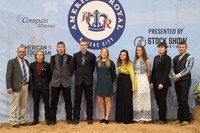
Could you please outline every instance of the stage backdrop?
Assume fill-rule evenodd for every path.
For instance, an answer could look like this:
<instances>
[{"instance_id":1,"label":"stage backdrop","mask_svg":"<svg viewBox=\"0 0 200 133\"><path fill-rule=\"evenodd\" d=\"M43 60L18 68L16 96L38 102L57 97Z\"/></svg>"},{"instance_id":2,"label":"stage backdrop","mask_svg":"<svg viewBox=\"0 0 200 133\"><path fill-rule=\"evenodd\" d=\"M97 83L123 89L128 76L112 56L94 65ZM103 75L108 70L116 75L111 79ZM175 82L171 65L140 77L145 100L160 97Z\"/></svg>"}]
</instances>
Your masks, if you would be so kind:
<instances>
[{"instance_id":1,"label":"stage backdrop","mask_svg":"<svg viewBox=\"0 0 200 133\"><path fill-rule=\"evenodd\" d=\"M7 63L9 59L15 58L17 54L16 49L22 44L26 47L27 53L26 57L30 62L34 62L34 55L36 51L40 49L45 52L45 60L49 62L50 56L56 54L56 43L59 41L64 41L66 45L66 50L68 54L72 55L80 50L78 42L82 37L89 41L89 51L93 52L98 57L101 47L108 47L110 54L110 58L116 63L119 52L123 49L127 49L129 52L131 60L134 60L135 49L136 45L141 44L145 46L145 47L152 64L153 60L153 57L157 55L157 44L161 41L166 41L169 47L167 52L172 58L178 54L177 43L181 41L187 41L188 45L188 53L190 53L194 56L195 60L194 66L192 72L192 83L189 96L189 102L191 109L194 105L193 86L199 82L200 65L199 54L200 47L199 43L200 33L200 1L196 0L138 0L140 1L132 0L75 0L34 0L30 1L24 0L10 0L4 1L2 0L0 6L0 92L0 123L9 122L9 108L11 100L11 95L8 94L6 90L6 83L5 79ZM177 100L173 85L168 92L167 100L168 108L167 117L170 119L176 119ZM32 122L33 116L33 102L31 92L29 92L27 111L27 120ZM61 95L57 115L57 119L65 119L64 101ZM153 119L157 119L157 105L156 105L153 93L151 91L152 109L152 113ZM96 97L94 94L94 119L99 119L100 115L97 103ZM41 104L40 116L40 120L44 120L44 111L43 104ZM85 119L85 101L83 101L81 115L82 113L82 119ZM112 99L113 101L113 109L111 117L114 119L115 94ZM74 101L74 82L73 80L72 91L72 101Z\"/></svg>"}]
</instances>

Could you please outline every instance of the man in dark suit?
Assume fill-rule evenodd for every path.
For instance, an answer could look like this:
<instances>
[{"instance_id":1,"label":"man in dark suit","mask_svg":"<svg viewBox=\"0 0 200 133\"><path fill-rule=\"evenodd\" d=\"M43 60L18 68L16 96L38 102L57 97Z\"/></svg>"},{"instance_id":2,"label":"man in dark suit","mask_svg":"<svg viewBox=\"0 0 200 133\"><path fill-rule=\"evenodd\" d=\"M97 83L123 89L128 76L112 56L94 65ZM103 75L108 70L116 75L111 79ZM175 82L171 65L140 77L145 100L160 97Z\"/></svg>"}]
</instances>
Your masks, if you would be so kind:
<instances>
[{"instance_id":1,"label":"man in dark suit","mask_svg":"<svg viewBox=\"0 0 200 133\"><path fill-rule=\"evenodd\" d=\"M167 44L165 43L159 43L157 47L158 47L158 51L159 55L155 56L153 66L151 77L150 87L154 89L155 98L158 106L159 112L158 111L159 117L159 123L161 124L165 124L167 121L166 114L167 110L166 95L167 97L168 87L172 86L171 85L171 81L170 83L169 75L171 68L171 60L170 56L167 55Z\"/></svg>"},{"instance_id":2,"label":"man in dark suit","mask_svg":"<svg viewBox=\"0 0 200 133\"><path fill-rule=\"evenodd\" d=\"M7 67L6 78L7 92L10 94L12 94L12 100L10 110L10 122L11 126L15 128L19 128L19 124L21 126L25 126L29 124L25 121L25 116L27 104L28 90L29 82L30 78L29 67L29 62L26 60L24 58L26 54L26 50L25 47L21 46L17 49L17 57L8 61ZM19 108L19 116L17 116L17 108Z\"/></svg>"},{"instance_id":3,"label":"man in dark suit","mask_svg":"<svg viewBox=\"0 0 200 133\"><path fill-rule=\"evenodd\" d=\"M172 75L175 82L175 88L177 96L178 104L177 119L178 119L177 123L181 123L182 126L187 125L189 124L191 120L190 111L188 103L188 97L189 91L191 84L191 71L193 67L194 61L194 57L187 53L187 43L185 42L180 42L178 45L179 55L176 56L173 60Z\"/></svg>"},{"instance_id":4,"label":"man in dark suit","mask_svg":"<svg viewBox=\"0 0 200 133\"><path fill-rule=\"evenodd\" d=\"M30 69L32 76L32 84L33 88L32 90L34 105L34 119L32 123L32 125L35 125L39 123L39 118L38 120L39 114L39 110L40 96L44 97L43 98L45 110L45 116L46 124L49 125L50 123L50 115L49 98L49 85L51 78L50 64L44 61L44 53L40 50L36 52L35 57L36 61L30 64Z\"/></svg>"},{"instance_id":5,"label":"man in dark suit","mask_svg":"<svg viewBox=\"0 0 200 133\"><path fill-rule=\"evenodd\" d=\"M52 125L56 124L56 116L57 108L59 97L61 90L62 90L63 95L65 103L66 117L67 122L69 125L72 121L72 111L71 92L71 75L72 73L70 68L70 64L72 56L69 55L65 53L65 46L64 42L61 42L61 41L57 43L57 54L51 57L50 62L50 67L52 72L51 89L51 123Z\"/></svg>"},{"instance_id":6,"label":"man in dark suit","mask_svg":"<svg viewBox=\"0 0 200 133\"><path fill-rule=\"evenodd\" d=\"M95 69L95 66L96 58L94 54L88 51L87 50L88 46L88 42L85 40L81 40L80 43L80 49L82 50L74 54L72 62L72 67L75 72L75 102L73 115L74 117L73 124L78 124L80 119L81 101L82 99L83 89L85 93L85 97L87 105L87 118L88 124L92 124L93 122L93 99L92 101L93 95L93 73Z\"/></svg>"}]
</instances>

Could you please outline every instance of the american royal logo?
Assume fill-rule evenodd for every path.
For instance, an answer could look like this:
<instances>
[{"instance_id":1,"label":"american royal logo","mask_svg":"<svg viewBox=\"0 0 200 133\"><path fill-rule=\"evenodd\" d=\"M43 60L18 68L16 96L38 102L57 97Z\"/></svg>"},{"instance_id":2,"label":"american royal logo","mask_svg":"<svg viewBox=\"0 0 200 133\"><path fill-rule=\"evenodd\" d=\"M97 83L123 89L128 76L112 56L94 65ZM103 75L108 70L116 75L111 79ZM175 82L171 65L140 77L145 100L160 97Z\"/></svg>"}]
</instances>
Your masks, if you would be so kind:
<instances>
[{"instance_id":1,"label":"american royal logo","mask_svg":"<svg viewBox=\"0 0 200 133\"><path fill-rule=\"evenodd\" d=\"M118 0L76 0L71 7L69 12L68 19L68 25L71 33L75 40L79 43L81 39L85 39L88 40L89 44L88 48L93 49L100 49L103 47L108 47L114 44L121 36L124 30L125 26L126 19L125 18L125 13L122 6L121 5Z\"/></svg>"}]
</instances>

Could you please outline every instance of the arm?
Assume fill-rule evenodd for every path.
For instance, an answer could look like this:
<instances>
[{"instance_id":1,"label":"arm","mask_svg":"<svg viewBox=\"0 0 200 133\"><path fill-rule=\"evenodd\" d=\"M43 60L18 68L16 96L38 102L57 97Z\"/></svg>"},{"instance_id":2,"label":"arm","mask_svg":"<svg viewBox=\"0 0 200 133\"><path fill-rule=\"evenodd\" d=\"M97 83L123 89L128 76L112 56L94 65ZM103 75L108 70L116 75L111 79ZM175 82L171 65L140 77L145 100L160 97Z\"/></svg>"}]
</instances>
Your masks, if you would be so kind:
<instances>
[{"instance_id":1,"label":"arm","mask_svg":"<svg viewBox=\"0 0 200 133\"><path fill-rule=\"evenodd\" d=\"M13 74L12 63L13 65L12 60L9 60L7 65L6 78L7 91L9 94L13 93L13 87L11 81L12 83L12 76Z\"/></svg>"},{"instance_id":2,"label":"arm","mask_svg":"<svg viewBox=\"0 0 200 133\"><path fill-rule=\"evenodd\" d=\"M180 78L189 74L189 72L190 74L194 64L194 57L190 56L188 56L186 64L186 68L179 73L177 74L176 75L177 78Z\"/></svg>"},{"instance_id":3,"label":"arm","mask_svg":"<svg viewBox=\"0 0 200 133\"><path fill-rule=\"evenodd\" d=\"M127 68L129 72L131 80L132 86L132 91L136 91L136 84L134 71L132 63L129 62L127 65Z\"/></svg>"},{"instance_id":4,"label":"arm","mask_svg":"<svg viewBox=\"0 0 200 133\"><path fill-rule=\"evenodd\" d=\"M96 64L96 57L93 53L92 56L93 54L92 59L92 63L91 61L92 69L92 73L94 73Z\"/></svg>"},{"instance_id":5,"label":"arm","mask_svg":"<svg viewBox=\"0 0 200 133\"><path fill-rule=\"evenodd\" d=\"M116 72L115 65L113 61L110 61L111 65L110 67L111 71L112 82L114 82L114 81L116 77Z\"/></svg>"},{"instance_id":6,"label":"arm","mask_svg":"<svg viewBox=\"0 0 200 133\"><path fill-rule=\"evenodd\" d=\"M151 64L149 58L146 62L147 66L147 76L150 81L151 66Z\"/></svg>"}]
</instances>

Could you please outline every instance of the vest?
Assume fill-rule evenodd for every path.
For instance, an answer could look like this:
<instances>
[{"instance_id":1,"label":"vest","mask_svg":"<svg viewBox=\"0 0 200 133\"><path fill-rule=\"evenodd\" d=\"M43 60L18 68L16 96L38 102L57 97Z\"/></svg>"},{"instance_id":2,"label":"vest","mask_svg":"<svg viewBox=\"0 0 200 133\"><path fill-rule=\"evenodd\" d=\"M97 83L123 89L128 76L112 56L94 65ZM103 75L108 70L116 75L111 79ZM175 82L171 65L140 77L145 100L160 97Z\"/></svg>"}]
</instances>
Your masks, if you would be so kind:
<instances>
[{"instance_id":1,"label":"vest","mask_svg":"<svg viewBox=\"0 0 200 133\"><path fill-rule=\"evenodd\" d=\"M175 74L177 74L181 72L181 71L185 69L185 64L186 66L187 59L190 54L186 53L181 59L180 61L179 59L179 55L178 55L173 59L174 69ZM191 73L189 73L189 74L184 76L179 79L181 80L186 80L191 79Z\"/></svg>"}]
</instances>

